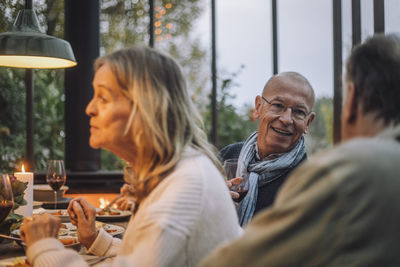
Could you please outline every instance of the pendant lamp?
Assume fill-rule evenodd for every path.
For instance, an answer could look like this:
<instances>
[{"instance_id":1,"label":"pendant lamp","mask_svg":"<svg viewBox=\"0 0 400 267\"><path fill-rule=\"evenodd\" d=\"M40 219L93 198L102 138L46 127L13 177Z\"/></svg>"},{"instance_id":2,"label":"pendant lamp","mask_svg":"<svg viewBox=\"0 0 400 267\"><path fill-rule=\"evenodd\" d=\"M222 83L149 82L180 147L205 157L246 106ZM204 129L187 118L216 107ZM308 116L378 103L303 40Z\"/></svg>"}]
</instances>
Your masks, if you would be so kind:
<instances>
[{"instance_id":1,"label":"pendant lamp","mask_svg":"<svg viewBox=\"0 0 400 267\"><path fill-rule=\"evenodd\" d=\"M11 31L0 34L0 66L20 68L51 69L72 67L77 65L71 46L67 41L44 34L40 29L38 19L30 4L24 9L19 12Z\"/></svg>"},{"instance_id":2,"label":"pendant lamp","mask_svg":"<svg viewBox=\"0 0 400 267\"><path fill-rule=\"evenodd\" d=\"M26 162L29 169L34 170L34 136L33 113L33 69L46 69L67 68L76 66L77 64L74 54L70 45L67 41L44 34L40 29L38 20L36 15L32 8L32 0L26 0L24 9L19 12L16 18L11 31L0 34L0 66L26 69L25 82L26 92Z\"/></svg>"}]
</instances>

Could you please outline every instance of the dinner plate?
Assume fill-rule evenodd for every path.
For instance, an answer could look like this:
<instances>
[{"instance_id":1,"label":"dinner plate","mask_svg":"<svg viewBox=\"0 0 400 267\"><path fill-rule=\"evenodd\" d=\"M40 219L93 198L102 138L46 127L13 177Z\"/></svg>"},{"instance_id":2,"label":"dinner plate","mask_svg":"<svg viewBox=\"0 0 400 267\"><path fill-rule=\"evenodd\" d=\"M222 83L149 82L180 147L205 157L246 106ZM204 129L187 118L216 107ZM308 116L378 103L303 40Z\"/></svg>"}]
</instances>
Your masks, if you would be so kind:
<instances>
[{"instance_id":1,"label":"dinner plate","mask_svg":"<svg viewBox=\"0 0 400 267\"><path fill-rule=\"evenodd\" d=\"M125 229L122 227L121 226L104 223L104 222L97 221L95 222L96 228L98 231L101 227L102 228L107 232L114 236L121 234L125 232ZM73 223L62 223L63 227L68 230L68 234L66 236L78 237L77 236L77 227L73 225L71 224Z\"/></svg>"},{"instance_id":2,"label":"dinner plate","mask_svg":"<svg viewBox=\"0 0 400 267\"><path fill-rule=\"evenodd\" d=\"M57 201L56 205L57 209L64 209L68 208L69 202L70 202L72 198L66 197L62 197L61 199L57 200ZM54 209L55 204L54 201L46 201L42 203L42 207L46 209Z\"/></svg>"},{"instance_id":3,"label":"dinner plate","mask_svg":"<svg viewBox=\"0 0 400 267\"><path fill-rule=\"evenodd\" d=\"M64 247L69 248L71 248L77 251L79 251L81 247L81 244L77 241L77 237L76 226L75 226L70 223L62 223L63 226L60 228L59 233L59 239L74 239L74 243L72 244L68 244L64 245ZM21 236L19 234L19 229L17 229L11 232L12 235L17 237ZM23 246L26 244L22 243L18 243L22 246Z\"/></svg>"},{"instance_id":4,"label":"dinner plate","mask_svg":"<svg viewBox=\"0 0 400 267\"><path fill-rule=\"evenodd\" d=\"M59 231L59 239L74 239L76 242L72 244L68 245L64 245L64 247L69 248L71 248L78 251L80 250L81 245L77 240L77 227L73 225L71 224L73 223L62 223L62 225ZM111 235L114 236L120 235L124 233L125 229L123 227L115 225L105 223L103 222L97 221L95 222L96 228L98 231L101 227L102 228ZM14 236L19 237L19 229L15 229L11 234ZM23 246L25 244L19 244Z\"/></svg>"},{"instance_id":5,"label":"dinner plate","mask_svg":"<svg viewBox=\"0 0 400 267\"><path fill-rule=\"evenodd\" d=\"M131 215L132 214L131 211L124 211L111 208L113 209L110 209L114 212L119 212L119 214L117 215L111 215L107 214L103 215L96 214L96 220L104 222L121 221L128 219ZM97 212L101 211L100 207L99 209L98 207Z\"/></svg>"},{"instance_id":6,"label":"dinner plate","mask_svg":"<svg viewBox=\"0 0 400 267\"><path fill-rule=\"evenodd\" d=\"M58 235L61 236L65 236L69 235L69 231L70 232L68 229L60 228L59 231ZM12 236L16 237L20 237L20 234L19 229L15 229L17 230L12 231Z\"/></svg>"},{"instance_id":7,"label":"dinner plate","mask_svg":"<svg viewBox=\"0 0 400 267\"><path fill-rule=\"evenodd\" d=\"M61 219L62 222L70 222L70 220L68 212L66 209L54 210L39 208L40 209L35 209L33 210L33 214L42 214L47 213L51 214L56 217Z\"/></svg>"},{"instance_id":8,"label":"dinner plate","mask_svg":"<svg viewBox=\"0 0 400 267\"><path fill-rule=\"evenodd\" d=\"M111 235L114 236L116 236L124 233L125 231L125 229L123 227L111 224L103 223L105 222L96 221L96 228L98 231L101 227L102 228Z\"/></svg>"}]
</instances>

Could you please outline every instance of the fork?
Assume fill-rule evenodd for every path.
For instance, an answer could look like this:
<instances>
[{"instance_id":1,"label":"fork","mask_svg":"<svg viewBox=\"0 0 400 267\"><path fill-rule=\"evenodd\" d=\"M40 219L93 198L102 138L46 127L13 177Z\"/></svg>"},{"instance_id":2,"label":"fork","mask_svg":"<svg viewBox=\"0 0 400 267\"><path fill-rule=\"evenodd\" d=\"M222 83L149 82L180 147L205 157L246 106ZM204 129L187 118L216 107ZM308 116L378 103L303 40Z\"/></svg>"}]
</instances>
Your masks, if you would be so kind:
<instances>
[{"instance_id":1,"label":"fork","mask_svg":"<svg viewBox=\"0 0 400 267\"><path fill-rule=\"evenodd\" d=\"M123 196L121 193L111 201L107 206L102 209L103 213L104 212L110 209L111 206L119 199Z\"/></svg>"},{"instance_id":2,"label":"fork","mask_svg":"<svg viewBox=\"0 0 400 267\"><path fill-rule=\"evenodd\" d=\"M0 238L3 238L12 240L20 242L21 242L23 241L19 238L14 237L2 234L0 234Z\"/></svg>"}]
</instances>

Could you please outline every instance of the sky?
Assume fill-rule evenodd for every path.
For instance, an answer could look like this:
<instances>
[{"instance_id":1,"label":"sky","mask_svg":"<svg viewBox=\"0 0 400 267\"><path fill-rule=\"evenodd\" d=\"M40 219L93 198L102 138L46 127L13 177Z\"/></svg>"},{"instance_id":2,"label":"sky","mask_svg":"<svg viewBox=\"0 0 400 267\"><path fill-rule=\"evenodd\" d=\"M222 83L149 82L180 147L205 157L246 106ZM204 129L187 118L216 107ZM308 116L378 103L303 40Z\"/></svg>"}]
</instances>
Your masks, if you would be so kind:
<instances>
[{"instance_id":1,"label":"sky","mask_svg":"<svg viewBox=\"0 0 400 267\"><path fill-rule=\"evenodd\" d=\"M237 96L233 103L239 107L246 103L253 105L255 96L260 93L265 84L272 74L272 40L271 1L261 0L246 0L244 5L244 0L216 0L217 20L217 62L218 74L220 78L228 77L228 73L239 72L241 64L245 67L238 73L236 80L237 86L232 88L232 92ZM289 0L278 0L278 71L296 71L308 78L314 89L317 97L333 97L333 51L332 18L332 0L309 0L305 1ZM349 54L351 47L351 0L344 0L342 4L342 40L343 64ZM385 0L385 32L400 31L400 7L399 0ZM373 33L373 0L361 0L361 8L362 40ZM201 35L205 47L210 47L211 29L210 1L206 0L206 9L196 26Z\"/></svg>"}]
</instances>

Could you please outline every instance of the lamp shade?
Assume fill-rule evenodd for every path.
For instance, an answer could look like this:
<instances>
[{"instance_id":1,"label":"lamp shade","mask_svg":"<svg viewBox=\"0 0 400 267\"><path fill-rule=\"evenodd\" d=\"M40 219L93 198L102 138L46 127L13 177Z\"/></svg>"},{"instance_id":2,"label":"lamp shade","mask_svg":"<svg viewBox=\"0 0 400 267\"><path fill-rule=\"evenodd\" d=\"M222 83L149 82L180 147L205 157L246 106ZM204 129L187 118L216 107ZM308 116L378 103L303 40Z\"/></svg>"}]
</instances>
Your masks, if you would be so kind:
<instances>
[{"instance_id":1,"label":"lamp shade","mask_svg":"<svg viewBox=\"0 0 400 267\"><path fill-rule=\"evenodd\" d=\"M0 66L23 68L51 69L56 68L65 68L72 67L77 65L71 46L67 41L44 34L40 30L38 20L34 11L30 9L24 9L19 12L13 26L12 31L0 34Z\"/></svg>"}]
</instances>

